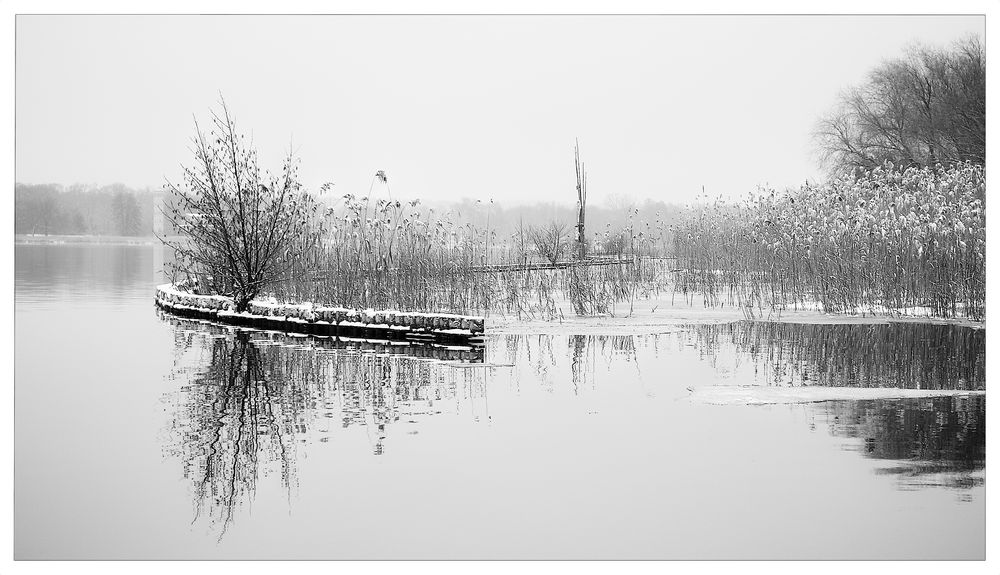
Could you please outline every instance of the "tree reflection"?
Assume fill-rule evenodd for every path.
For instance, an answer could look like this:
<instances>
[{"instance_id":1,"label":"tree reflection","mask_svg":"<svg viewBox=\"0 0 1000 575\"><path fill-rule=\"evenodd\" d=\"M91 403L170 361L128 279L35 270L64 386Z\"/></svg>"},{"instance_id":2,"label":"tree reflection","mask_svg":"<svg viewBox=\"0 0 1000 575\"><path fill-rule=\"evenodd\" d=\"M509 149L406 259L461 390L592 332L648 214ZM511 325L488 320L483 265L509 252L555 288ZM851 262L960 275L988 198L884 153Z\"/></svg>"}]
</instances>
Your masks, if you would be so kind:
<instances>
[{"instance_id":1,"label":"tree reflection","mask_svg":"<svg viewBox=\"0 0 1000 575\"><path fill-rule=\"evenodd\" d=\"M296 467L301 450L314 441L325 442L330 422L338 421L343 429L364 426L374 455L383 455L391 425L402 419L409 423L442 412L440 401L461 402L485 394L487 369L454 369L455 362L482 363L482 350L437 348L287 337L274 334L222 328L208 324L171 319L175 325L176 365L173 378L181 384L177 392L166 398L175 404L170 425L167 453L182 460L185 480L191 481L195 523L202 517L218 527L221 540L241 505L252 501L260 479L275 473L290 500L297 485Z\"/></svg>"},{"instance_id":2,"label":"tree reflection","mask_svg":"<svg viewBox=\"0 0 1000 575\"><path fill-rule=\"evenodd\" d=\"M238 504L253 494L262 470L277 462L282 486L290 493L295 479L295 449L292 431L300 417L298 402L292 401L289 387L274 367L267 369L260 350L245 332L237 332L233 338L216 337L210 340L208 366L185 386L184 406L176 414L173 427L181 439L179 447L183 459L185 478L191 480L194 487L195 521L207 513L211 522L221 524L220 539L228 527Z\"/></svg>"}]
</instances>

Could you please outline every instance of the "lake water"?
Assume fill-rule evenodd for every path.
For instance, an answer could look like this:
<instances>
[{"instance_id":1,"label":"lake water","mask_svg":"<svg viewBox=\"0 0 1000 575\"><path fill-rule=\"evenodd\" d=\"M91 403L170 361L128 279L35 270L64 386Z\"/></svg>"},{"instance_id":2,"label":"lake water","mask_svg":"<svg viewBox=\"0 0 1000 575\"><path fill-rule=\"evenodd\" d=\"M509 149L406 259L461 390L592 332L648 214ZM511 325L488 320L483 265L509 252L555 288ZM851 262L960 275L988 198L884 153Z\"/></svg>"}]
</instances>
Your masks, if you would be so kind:
<instances>
[{"instance_id":1,"label":"lake water","mask_svg":"<svg viewBox=\"0 0 1000 575\"><path fill-rule=\"evenodd\" d=\"M644 336L489 336L483 348L449 350L367 344L241 331L165 316L153 306L154 268L162 264L162 249L149 246L15 246L15 558L20 559L421 559L425 558L528 559L984 559L985 395L759 405L717 404L694 400L696 391L723 386L842 386L972 390L984 388L985 331L952 326L737 324L679 327Z\"/></svg>"}]
</instances>

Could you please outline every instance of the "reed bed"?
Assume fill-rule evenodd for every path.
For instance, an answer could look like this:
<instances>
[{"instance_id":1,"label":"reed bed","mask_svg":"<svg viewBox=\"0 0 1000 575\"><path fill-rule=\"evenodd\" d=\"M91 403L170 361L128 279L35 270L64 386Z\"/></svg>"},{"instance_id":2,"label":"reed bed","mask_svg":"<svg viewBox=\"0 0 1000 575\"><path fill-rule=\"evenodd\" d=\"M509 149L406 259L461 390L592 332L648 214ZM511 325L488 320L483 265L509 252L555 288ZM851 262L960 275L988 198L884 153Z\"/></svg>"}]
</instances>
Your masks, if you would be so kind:
<instances>
[{"instance_id":1,"label":"reed bed","mask_svg":"<svg viewBox=\"0 0 1000 575\"><path fill-rule=\"evenodd\" d=\"M648 258L661 238L647 238L645 232L630 227L623 232L630 240L618 246L615 259L596 265L577 265L542 270L533 265L541 261L522 230L501 238L485 218L485 226L461 221L456 214L421 207L419 200L405 202L346 195L339 204L308 221L311 232L304 235L292 274L274 286L269 295L292 301L308 301L360 309L392 309L410 311L515 315L520 318L556 319L565 314L593 315L613 313L616 304L629 303L667 290L669 278L666 263Z\"/></svg>"},{"instance_id":2,"label":"reed bed","mask_svg":"<svg viewBox=\"0 0 1000 575\"><path fill-rule=\"evenodd\" d=\"M737 205L718 200L690 208L674 232L675 252L684 271L677 274L675 288L686 297L702 293L706 305L739 304L750 317L765 311L818 303L828 312L924 312L938 317L985 318L985 172L980 165L962 164L947 168L900 169L888 164L854 178L838 179L823 185L808 185L780 194L766 190Z\"/></svg>"}]
</instances>

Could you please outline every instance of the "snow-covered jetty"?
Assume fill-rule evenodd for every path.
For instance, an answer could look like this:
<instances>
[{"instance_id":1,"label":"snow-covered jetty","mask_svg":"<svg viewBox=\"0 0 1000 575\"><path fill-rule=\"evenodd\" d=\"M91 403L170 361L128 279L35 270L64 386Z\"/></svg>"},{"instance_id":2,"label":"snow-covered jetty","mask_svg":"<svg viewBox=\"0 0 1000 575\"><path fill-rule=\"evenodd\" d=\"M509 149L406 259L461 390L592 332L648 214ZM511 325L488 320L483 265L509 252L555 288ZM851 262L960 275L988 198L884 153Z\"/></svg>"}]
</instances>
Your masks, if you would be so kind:
<instances>
[{"instance_id":1,"label":"snow-covered jetty","mask_svg":"<svg viewBox=\"0 0 1000 575\"><path fill-rule=\"evenodd\" d=\"M173 284L164 284L156 287L155 303L160 308L180 316L211 320L238 326L314 335L379 337L386 339L464 340L481 335L485 332L485 319L480 316L463 316L454 314L364 310L319 306L311 303L291 304L268 299L253 300L246 311L237 313L232 299L225 296L195 294Z\"/></svg>"}]
</instances>

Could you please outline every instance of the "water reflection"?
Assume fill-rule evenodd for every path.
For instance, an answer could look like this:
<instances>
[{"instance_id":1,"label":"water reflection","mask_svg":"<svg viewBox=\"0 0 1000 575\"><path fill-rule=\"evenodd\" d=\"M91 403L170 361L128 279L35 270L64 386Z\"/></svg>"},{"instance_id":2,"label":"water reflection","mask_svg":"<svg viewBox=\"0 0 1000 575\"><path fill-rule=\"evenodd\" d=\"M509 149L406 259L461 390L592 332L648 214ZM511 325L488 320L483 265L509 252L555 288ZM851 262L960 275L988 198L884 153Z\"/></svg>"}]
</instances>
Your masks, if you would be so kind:
<instances>
[{"instance_id":1,"label":"water reflection","mask_svg":"<svg viewBox=\"0 0 1000 575\"><path fill-rule=\"evenodd\" d=\"M693 326L689 339L713 365L720 362L735 361L734 369L742 361L754 367L757 384L792 386L796 385L978 390L985 389L985 330L950 324L902 323L878 324L802 324L741 321L727 324Z\"/></svg>"},{"instance_id":2,"label":"water reflection","mask_svg":"<svg viewBox=\"0 0 1000 575\"><path fill-rule=\"evenodd\" d=\"M728 324L693 326L683 340L698 350L700 357L731 377L725 383L771 386L814 386L956 390L985 390L985 330L948 324L902 323L878 324L801 324L740 321ZM815 429L817 419L832 436L850 439L843 448L892 464L880 467L876 473L898 476L900 488L939 486L960 489L981 485L985 458L985 395L947 397L818 402L809 404Z\"/></svg>"},{"instance_id":3,"label":"water reflection","mask_svg":"<svg viewBox=\"0 0 1000 575\"><path fill-rule=\"evenodd\" d=\"M949 325L905 324L877 325L815 325L738 322L730 324L693 326L677 333L635 336L569 336L517 335L500 337L494 360L521 366L519 380L535 381L542 390L553 392L561 376L571 381L574 397L595 389L603 372L610 375L601 385L620 388L634 382L651 387L645 395L660 391L654 383L684 370L679 359L692 354L713 367L712 379L697 381L693 385L792 386L796 385L969 390L984 388L985 330ZM805 405L814 430L819 420L829 434L851 440L843 448L892 464L878 467L877 473L898 475L901 488L941 486L960 490L981 485L985 458L985 395L917 399L821 401Z\"/></svg>"},{"instance_id":4,"label":"water reflection","mask_svg":"<svg viewBox=\"0 0 1000 575\"><path fill-rule=\"evenodd\" d=\"M558 384L568 380L572 385L572 395L579 395L586 390L595 388L599 366L604 372L614 367L632 366L638 376L638 351L655 351L656 356L668 344L666 339L659 336L607 335L568 335L564 336L511 334L491 337L488 352L493 363L521 367L518 371L525 379L537 382L544 391L553 392Z\"/></svg>"},{"instance_id":5,"label":"water reflection","mask_svg":"<svg viewBox=\"0 0 1000 575\"><path fill-rule=\"evenodd\" d=\"M149 298L148 287L150 270L154 269L155 251L151 246L135 245L96 245L68 243L57 245L14 244L16 305L58 302L68 299L78 300L83 299L103 303L110 293L115 299L136 297Z\"/></svg>"},{"instance_id":6,"label":"water reflection","mask_svg":"<svg viewBox=\"0 0 1000 575\"><path fill-rule=\"evenodd\" d=\"M161 317L175 325L175 368L171 377L182 385L167 400L175 405L169 428L168 454L182 460L185 478L191 482L195 506L194 521L207 516L223 537L241 503L252 500L259 479L275 473L290 499L296 485L296 464L306 444L327 442L334 425L344 428L364 427L372 455L383 455L394 423L416 423L423 418L454 409L453 404L484 397L489 369L474 366L482 363L483 349L434 347L286 336L279 334L231 329L211 324L180 320L162 313Z\"/></svg>"},{"instance_id":7,"label":"water reflection","mask_svg":"<svg viewBox=\"0 0 1000 575\"><path fill-rule=\"evenodd\" d=\"M174 403L169 452L183 462L185 478L191 482L196 519L207 516L223 535L243 502L251 500L261 477L275 476L289 499L297 487L297 464L304 450L322 445L339 434L346 442L365 442L370 457L392 453L394 437L417 433L421 424L445 414L492 422L487 391L492 378L504 425L517 425L522 410L540 406L570 412L592 415L660 397L673 401L684 397L691 373L702 374L695 385L812 385L970 389L984 386L984 331L945 325L816 325L737 323L722 325L702 325L658 335L508 335L487 337L487 348L448 348L293 336L235 329L160 315L174 325L176 392L167 400ZM981 485L985 446L985 396L906 400L824 401L804 406L813 426L845 440L845 448L882 463L876 472L900 477L900 486L942 486L960 490Z\"/></svg>"}]
</instances>

